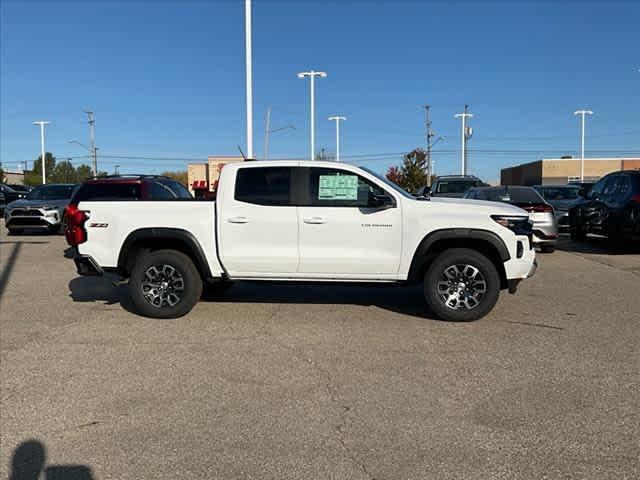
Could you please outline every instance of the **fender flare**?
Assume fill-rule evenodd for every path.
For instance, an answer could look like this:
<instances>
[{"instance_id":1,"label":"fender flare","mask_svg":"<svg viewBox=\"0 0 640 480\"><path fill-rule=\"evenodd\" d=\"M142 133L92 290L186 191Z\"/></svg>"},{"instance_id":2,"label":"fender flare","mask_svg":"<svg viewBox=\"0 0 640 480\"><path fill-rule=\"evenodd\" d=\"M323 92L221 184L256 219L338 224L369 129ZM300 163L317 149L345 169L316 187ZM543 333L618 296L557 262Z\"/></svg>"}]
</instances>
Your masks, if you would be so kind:
<instances>
[{"instance_id":1,"label":"fender flare","mask_svg":"<svg viewBox=\"0 0 640 480\"><path fill-rule=\"evenodd\" d=\"M478 240L486 242L493 246L497 252L502 262L509 261L511 257L507 248L503 240L495 233L487 230L477 229L453 228L434 230L424 237L418 246L413 256L409 272L409 278L411 278L419 272L426 262L431 248L435 243L444 240L458 240L463 239Z\"/></svg>"},{"instance_id":2,"label":"fender flare","mask_svg":"<svg viewBox=\"0 0 640 480\"><path fill-rule=\"evenodd\" d=\"M185 245L192 255L198 269L204 278L208 279L212 277L211 270L201 245L191 232L183 229L177 228L151 227L153 228L143 228L132 231L126 238L120 250L118 258L117 271L122 274L126 271L126 263L129 252L134 244L146 240L157 240L161 239L177 241Z\"/></svg>"}]
</instances>

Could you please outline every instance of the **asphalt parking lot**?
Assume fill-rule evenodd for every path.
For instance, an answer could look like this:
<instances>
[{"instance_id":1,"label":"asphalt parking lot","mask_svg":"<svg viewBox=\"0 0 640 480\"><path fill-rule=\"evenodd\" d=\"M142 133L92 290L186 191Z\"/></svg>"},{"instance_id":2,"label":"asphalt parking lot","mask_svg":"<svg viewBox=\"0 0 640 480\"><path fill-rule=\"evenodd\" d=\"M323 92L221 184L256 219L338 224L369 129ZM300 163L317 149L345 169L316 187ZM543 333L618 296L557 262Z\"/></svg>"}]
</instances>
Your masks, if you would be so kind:
<instances>
[{"instance_id":1,"label":"asphalt parking lot","mask_svg":"<svg viewBox=\"0 0 640 480\"><path fill-rule=\"evenodd\" d=\"M2 403L0 476L36 480L36 469L48 469L49 478L96 479L481 479L640 479L640 252L608 252L601 241L572 246L566 239L555 254L539 256L538 275L522 285L517 295L503 294L496 309L486 318L471 324L449 324L432 318L417 288L341 286L234 285L222 299L204 299L188 317L167 321L144 319L129 312L124 288L111 288L108 279L78 278L71 261L63 258L64 237L37 235L8 237L0 224L1 399ZM29 467L11 467L27 458Z\"/></svg>"}]
</instances>

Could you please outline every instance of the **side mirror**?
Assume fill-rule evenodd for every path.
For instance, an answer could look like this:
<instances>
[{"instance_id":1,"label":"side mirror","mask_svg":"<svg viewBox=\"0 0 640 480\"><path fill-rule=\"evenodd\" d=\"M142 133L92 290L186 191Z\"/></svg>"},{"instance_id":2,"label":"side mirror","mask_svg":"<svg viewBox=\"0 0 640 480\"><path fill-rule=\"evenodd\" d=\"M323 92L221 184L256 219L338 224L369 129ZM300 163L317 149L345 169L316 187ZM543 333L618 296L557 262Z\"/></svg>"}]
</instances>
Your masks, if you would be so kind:
<instances>
[{"instance_id":1,"label":"side mirror","mask_svg":"<svg viewBox=\"0 0 640 480\"><path fill-rule=\"evenodd\" d=\"M368 207L377 208L389 207L393 206L394 202L392 197L386 194L380 195L370 194L368 201Z\"/></svg>"}]
</instances>

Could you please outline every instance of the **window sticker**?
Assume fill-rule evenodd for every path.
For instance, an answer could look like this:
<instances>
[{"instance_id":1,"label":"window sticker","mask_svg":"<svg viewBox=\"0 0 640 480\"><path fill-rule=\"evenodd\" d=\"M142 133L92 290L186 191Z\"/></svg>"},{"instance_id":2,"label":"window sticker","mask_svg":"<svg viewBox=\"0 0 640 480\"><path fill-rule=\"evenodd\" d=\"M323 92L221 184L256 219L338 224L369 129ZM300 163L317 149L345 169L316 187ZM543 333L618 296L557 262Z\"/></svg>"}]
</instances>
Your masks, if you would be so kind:
<instances>
[{"instance_id":1,"label":"window sticker","mask_svg":"<svg viewBox=\"0 0 640 480\"><path fill-rule=\"evenodd\" d=\"M355 175L320 175L319 179L318 200L357 200L358 196L358 177Z\"/></svg>"}]
</instances>

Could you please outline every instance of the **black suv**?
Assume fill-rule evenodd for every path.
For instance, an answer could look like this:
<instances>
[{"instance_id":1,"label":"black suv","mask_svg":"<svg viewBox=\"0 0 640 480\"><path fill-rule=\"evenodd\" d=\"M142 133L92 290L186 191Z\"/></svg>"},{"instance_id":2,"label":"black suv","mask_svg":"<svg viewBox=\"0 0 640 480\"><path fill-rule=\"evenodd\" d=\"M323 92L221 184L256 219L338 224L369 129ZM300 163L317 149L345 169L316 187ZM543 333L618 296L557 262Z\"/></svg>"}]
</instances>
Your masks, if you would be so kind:
<instances>
[{"instance_id":1,"label":"black suv","mask_svg":"<svg viewBox=\"0 0 640 480\"><path fill-rule=\"evenodd\" d=\"M619 241L625 239L640 239L640 170L612 172L603 177L586 192L581 190L582 199L577 202L569 211L569 220L571 239L576 240L583 240L588 232L606 236L613 241Z\"/></svg>"},{"instance_id":2,"label":"black suv","mask_svg":"<svg viewBox=\"0 0 640 480\"><path fill-rule=\"evenodd\" d=\"M443 197L462 198L469 189L476 187L481 187L490 186L477 177L470 175L450 175L437 177L431 188L425 187L421 188L417 193L416 196L425 196L426 194L437 197Z\"/></svg>"}]
</instances>

